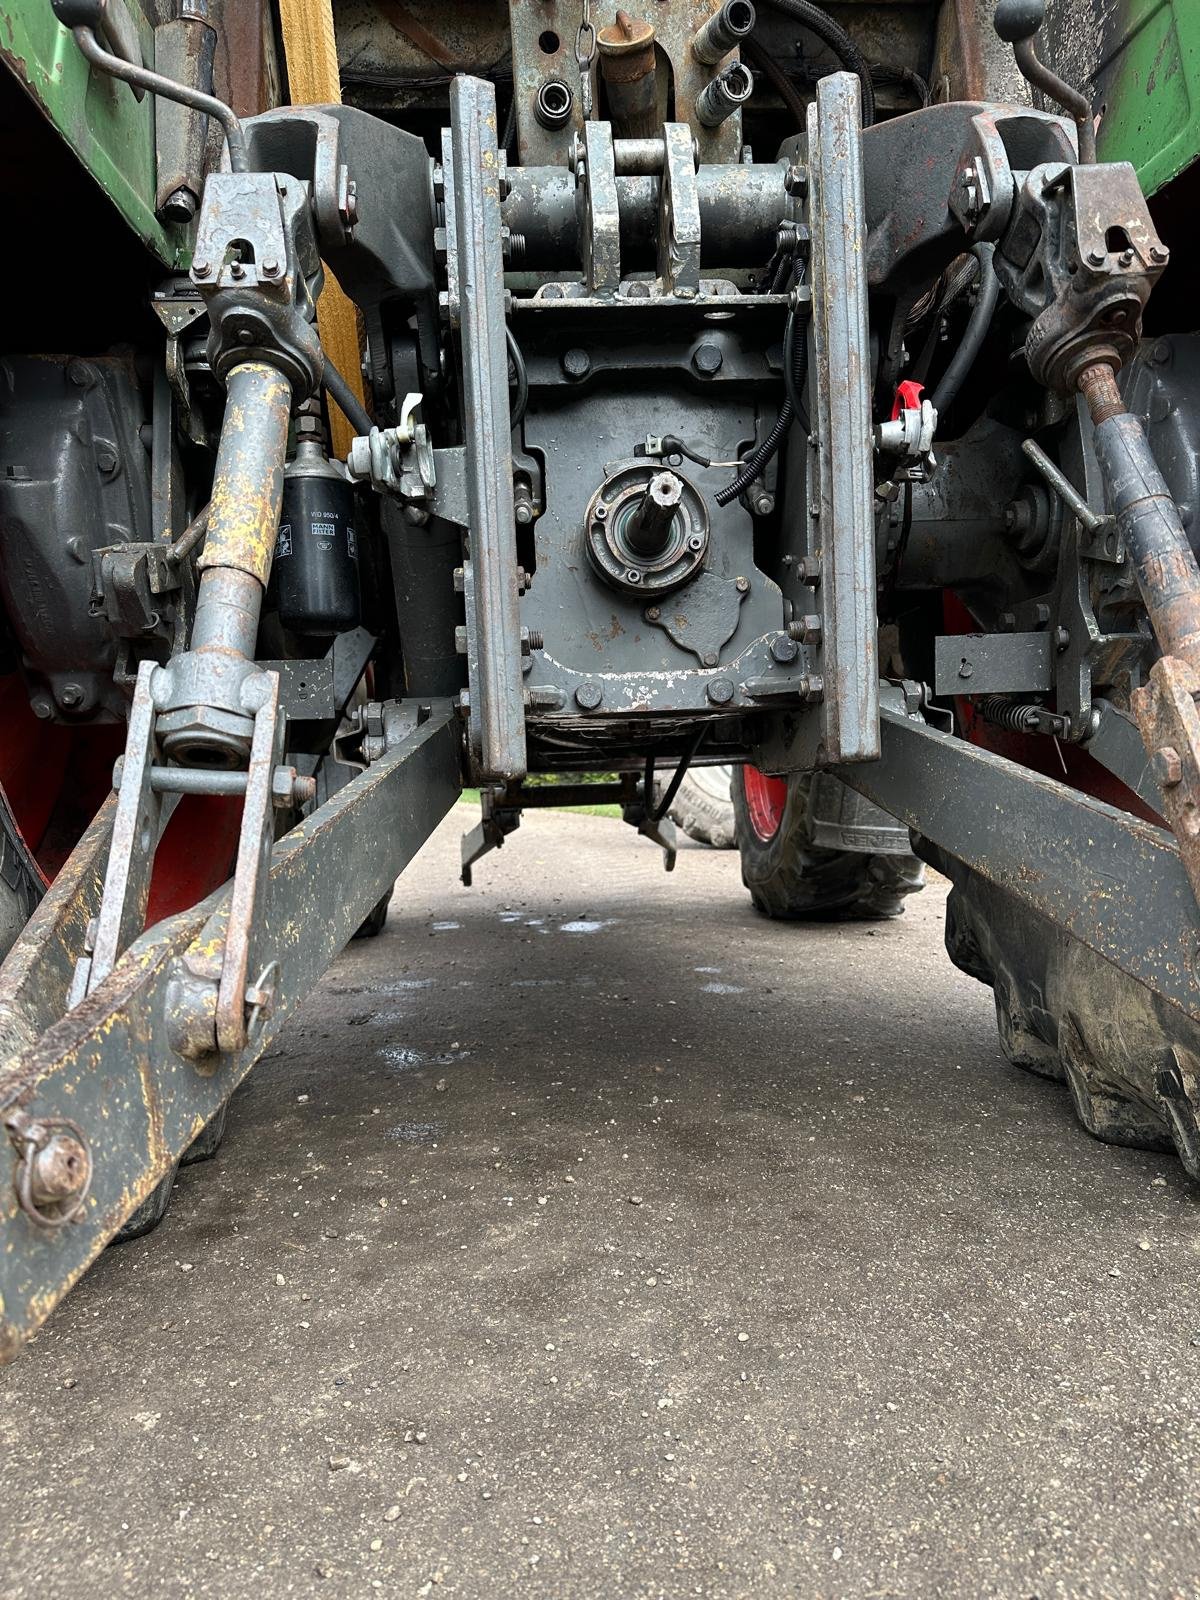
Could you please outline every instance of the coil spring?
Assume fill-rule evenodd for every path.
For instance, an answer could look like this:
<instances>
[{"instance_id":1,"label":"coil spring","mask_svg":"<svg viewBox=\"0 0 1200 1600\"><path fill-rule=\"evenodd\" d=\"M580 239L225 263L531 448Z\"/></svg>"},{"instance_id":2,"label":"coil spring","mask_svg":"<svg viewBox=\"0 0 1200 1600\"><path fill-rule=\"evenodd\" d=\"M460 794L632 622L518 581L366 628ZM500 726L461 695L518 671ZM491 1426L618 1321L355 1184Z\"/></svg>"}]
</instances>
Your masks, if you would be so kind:
<instances>
[{"instance_id":1,"label":"coil spring","mask_svg":"<svg viewBox=\"0 0 1200 1600\"><path fill-rule=\"evenodd\" d=\"M983 697L978 703L978 708L986 721L1015 733L1025 733L1036 731L1038 707L1027 703L1014 703L998 695Z\"/></svg>"}]
</instances>

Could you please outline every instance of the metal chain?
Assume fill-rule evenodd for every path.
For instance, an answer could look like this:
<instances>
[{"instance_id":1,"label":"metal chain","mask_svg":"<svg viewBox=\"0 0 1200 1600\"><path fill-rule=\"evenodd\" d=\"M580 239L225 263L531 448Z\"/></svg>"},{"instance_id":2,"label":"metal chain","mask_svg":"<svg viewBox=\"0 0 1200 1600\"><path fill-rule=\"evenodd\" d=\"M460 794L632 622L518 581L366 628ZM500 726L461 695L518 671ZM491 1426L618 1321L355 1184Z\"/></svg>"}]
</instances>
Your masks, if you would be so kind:
<instances>
[{"instance_id":1,"label":"metal chain","mask_svg":"<svg viewBox=\"0 0 1200 1600\"><path fill-rule=\"evenodd\" d=\"M581 22L576 38L575 55L580 75L580 103L584 121L590 120L593 111L591 73L597 52L597 37L595 28L591 20L591 0L582 0Z\"/></svg>"}]
</instances>

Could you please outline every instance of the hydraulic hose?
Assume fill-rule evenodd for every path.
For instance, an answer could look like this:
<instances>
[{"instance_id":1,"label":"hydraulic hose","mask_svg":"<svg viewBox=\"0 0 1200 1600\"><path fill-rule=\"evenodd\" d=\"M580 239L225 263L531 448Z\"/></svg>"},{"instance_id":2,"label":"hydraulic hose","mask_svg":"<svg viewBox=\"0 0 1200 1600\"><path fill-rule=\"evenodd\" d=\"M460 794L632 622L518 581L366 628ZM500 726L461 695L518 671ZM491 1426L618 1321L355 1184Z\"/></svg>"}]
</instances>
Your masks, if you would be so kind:
<instances>
[{"instance_id":1,"label":"hydraulic hose","mask_svg":"<svg viewBox=\"0 0 1200 1600\"><path fill-rule=\"evenodd\" d=\"M865 57L846 31L824 11L810 0L764 0L766 4L776 11L789 17L826 44L844 68L858 76L861 84L862 112L862 126L868 127L875 121L875 99L870 67Z\"/></svg>"},{"instance_id":2,"label":"hydraulic hose","mask_svg":"<svg viewBox=\"0 0 1200 1600\"><path fill-rule=\"evenodd\" d=\"M743 40L741 47L742 56L755 72L761 73L793 116L800 131L804 131L806 124L806 105L798 90L782 69L763 46L751 36Z\"/></svg>"},{"instance_id":3,"label":"hydraulic hose","mask_svg":"<svg viewBox=\"0 0 1200 1600\"><path fill-rule=\"evenodd\" d=\"M979 260L980 285L978 296L962 338L946 370L931 397L933 407L940 417L949 408L974 364L991 324L1000 296L1001 284L993 268L994 244L982 243L975 246L973 252Z\"/></svg>"},{"instance_id":4,"label":"hydraulic hose","mask_svg":"<svg viewBox=\"0 0 1200 1600\"><path fill-rule=\"evenodd\" d=\"M328 395L338 406L356 431L361 436L369 435L374 425L370 416L363 405L354 394L345 378L326 356L322 383Z\"/></svg>"}]
</instances>

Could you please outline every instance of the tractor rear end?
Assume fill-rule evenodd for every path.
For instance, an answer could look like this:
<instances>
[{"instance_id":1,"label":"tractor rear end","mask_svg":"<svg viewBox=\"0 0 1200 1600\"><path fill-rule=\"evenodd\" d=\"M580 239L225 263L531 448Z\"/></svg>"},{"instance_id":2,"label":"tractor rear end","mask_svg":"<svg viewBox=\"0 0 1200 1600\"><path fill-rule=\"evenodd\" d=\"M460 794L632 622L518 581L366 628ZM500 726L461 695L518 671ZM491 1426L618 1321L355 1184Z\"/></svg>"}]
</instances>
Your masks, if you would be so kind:
<instances>
[{"instance_id":1,"label":"tractor rear end","mask_svg":"<svg viewBox=\"0 0 1200 1600\"><path fill-rule=\"evenodd\" d=\"M1171 1146L1199 1179L1200 575L1195 558L1200 351L1180 272L1199 140L1136 152L1154 196L1110 137L1123 118L1080 91L1113 80L1112 37L1055 74L1065 12L1000 0L993 35L967 5L845 5L838 21L802 0L661 0L644 15L562 0L398 9L279 7L252 0L8 0L4 116L24 140L43 204L46 248L6 257L8 320L0 397L4 916L13 942L0 975L0 1105L11 1151L0 1179L0 1354L12 1355L109 1241L160 1217L179 1161L213 1152L230 1095L351 936L379 930L392 884L468 784L481 791L481 818L463 841L463 877L546 799L608 800L674 866L669 804L688 770L734 766L747 878L759 906L779 916L893 915L920 882L919 857L951 876L950 956L992 986L1010 1058L1067 1080L1086 1127L1103 1138Z\"/></svg>"}]
</instances>

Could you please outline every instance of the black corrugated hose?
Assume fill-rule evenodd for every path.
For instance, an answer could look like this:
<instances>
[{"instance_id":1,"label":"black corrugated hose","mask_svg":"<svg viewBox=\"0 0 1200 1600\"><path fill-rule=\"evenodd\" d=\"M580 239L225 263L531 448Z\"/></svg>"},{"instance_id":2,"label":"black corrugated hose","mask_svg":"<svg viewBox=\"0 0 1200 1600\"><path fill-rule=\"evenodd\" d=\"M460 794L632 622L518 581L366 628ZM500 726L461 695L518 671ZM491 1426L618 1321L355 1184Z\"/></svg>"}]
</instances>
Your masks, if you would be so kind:
<instances>
[{"instance_id":1,"label":"black corrugated hose","mask_svg":"<svg viewBox=\"0 0 1200 1600\"><path fill-rule=\"evenodd\" d=\"M862 106L862 126L868 127L875 121L875 100L870 67L865 57L844 29L811 0L764 0L765 4L795 21L826 44L845 69L856 74L860 78Z\"/></svg>"}]
</instances>

